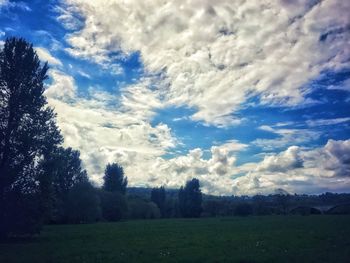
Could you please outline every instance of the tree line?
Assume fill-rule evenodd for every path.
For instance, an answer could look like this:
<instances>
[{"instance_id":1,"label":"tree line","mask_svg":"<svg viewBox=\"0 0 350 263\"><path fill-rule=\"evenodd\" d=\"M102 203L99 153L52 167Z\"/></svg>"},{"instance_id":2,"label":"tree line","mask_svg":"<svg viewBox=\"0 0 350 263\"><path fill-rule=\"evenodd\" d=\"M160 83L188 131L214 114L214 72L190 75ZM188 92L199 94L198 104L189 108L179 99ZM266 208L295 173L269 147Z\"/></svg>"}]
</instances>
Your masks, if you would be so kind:
<instances>
[{"instance_id":1,"label":"tree line","mask_svg":"<svg viewBox=\"0 0 350 263\"><path fill-rule=\"evenodd\" d=\"M7 38L0 52L0 218L0 237L38 234L43 224L82 223L101 221L117 221L123 219L137 219L240 215L286 214L290 212L291 204L307 204L310 198L302 197L301 202L295 202L300 197L282 193L270 196L240 197L219 197L202 195L199 179L193 178L178 190L166 189L162 187L151 189L149 194L136 194L127 188L128 181L121 166L116 163L109 163L105 169L102 187L97 187L89 181L87 172L83 169L79 151L62 146L63 138L57 126L53 109L48 105L44 94L48 68L47 63L41 63L32 45L21 38ZM342 196L341 203L350 203L349 195ZM332 199L334 205L334 195L328 195L326 199ZM336 202L340 200L338 195Z\"/></svg>"}]
</instances>

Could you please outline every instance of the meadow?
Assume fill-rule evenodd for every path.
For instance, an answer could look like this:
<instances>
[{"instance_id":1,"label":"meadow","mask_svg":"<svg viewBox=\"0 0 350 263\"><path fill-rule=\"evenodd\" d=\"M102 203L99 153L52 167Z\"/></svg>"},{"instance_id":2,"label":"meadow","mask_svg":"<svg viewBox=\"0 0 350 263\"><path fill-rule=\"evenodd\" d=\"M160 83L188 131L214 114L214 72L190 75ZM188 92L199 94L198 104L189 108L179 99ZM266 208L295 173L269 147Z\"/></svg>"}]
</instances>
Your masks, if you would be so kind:
<instances>
[{"instance_id":1,"label":"meadow","mask_svg":"<svg viewBox=\"0 0 350 263\"><path fill-rule=\"evenodd\" d=\"M104 223L73 225L47 225L39 236L29 239L15 239L0 244L0 262L105 262L250 262L349 262L350 256L350 216L273 216L185 219L140 220L111 223Z\"/></svg>"}]
</instances>

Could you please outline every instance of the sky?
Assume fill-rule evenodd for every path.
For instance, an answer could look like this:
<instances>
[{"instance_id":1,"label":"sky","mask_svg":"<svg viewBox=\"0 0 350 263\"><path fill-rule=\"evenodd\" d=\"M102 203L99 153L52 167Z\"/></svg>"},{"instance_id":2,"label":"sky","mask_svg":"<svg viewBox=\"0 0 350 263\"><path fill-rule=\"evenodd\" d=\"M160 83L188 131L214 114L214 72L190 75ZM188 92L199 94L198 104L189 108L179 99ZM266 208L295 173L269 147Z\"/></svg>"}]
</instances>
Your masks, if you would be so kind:
<instances>
[{"instance_id":1,"label":"sky","mask_svg":"<svg viewBox=\"0 0 350 263\"><path fill-rule=\"evenodd\" d=\"M20 1L0 0L0 45L10 36L23 37L33 44L40 59L49 63L50 69L45 92L49 105L55 109L58 125L64 137L64 146L80 150L84 167L93 183L100 184L107 163L117 162L123 166L130 186L150 187L163 185L172 188L178 188L191 178L199 178L203 192L216 195L241 195L270 194L281 188L293 194L317 194L325 192L350 192L350 1L338 0L191 0L166 1L162 0L137 1L133 0L42 0Z\"/></svg>"}]
</instances>

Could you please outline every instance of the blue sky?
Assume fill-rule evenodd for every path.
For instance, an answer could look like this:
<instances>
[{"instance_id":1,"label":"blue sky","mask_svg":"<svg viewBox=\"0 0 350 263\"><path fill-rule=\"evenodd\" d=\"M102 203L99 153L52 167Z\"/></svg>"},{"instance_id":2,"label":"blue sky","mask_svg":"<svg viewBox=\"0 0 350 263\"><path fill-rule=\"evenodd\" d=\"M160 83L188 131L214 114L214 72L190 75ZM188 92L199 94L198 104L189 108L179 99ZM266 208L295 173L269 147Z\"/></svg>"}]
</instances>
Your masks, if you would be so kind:
<instances>
[{"instance_id":1,"label":"blue sky","mask_svg":"<svg viewBox=\"0 0 350 263\"><path fill-rule=\"evenodd\" d=\"M65 145L81 150L82 159L92 181L99 183L107 162L117 162L123 165L131 185L178 187L193 176L199 178L204 192L216 194L242 194L271 193L280 187L292 193L350 192L350 45L350 4L340 0L308 1L289 0L259 1L219 1L148 1L144 3L100 0L88 2L80 0L28 1L16 1L0 0L0 42L11 36L23 37L33 43L40 58L51 65L46 94L49 104L58 112L57 121L65 139Z\"/></svg>"}]
</instances>

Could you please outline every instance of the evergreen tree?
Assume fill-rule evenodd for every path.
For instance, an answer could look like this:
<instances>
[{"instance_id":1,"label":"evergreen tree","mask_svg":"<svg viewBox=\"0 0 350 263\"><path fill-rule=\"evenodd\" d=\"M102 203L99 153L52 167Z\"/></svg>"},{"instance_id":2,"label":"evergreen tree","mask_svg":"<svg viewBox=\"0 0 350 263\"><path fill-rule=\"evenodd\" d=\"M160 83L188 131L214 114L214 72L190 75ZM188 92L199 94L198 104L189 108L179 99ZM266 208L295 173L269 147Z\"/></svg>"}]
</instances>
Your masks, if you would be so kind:
<instances>
[{"instance_id":1,"label":"evergreen tree","mask_svg":"<svg viewBox=\"0 0 350 263\"><path fill-rule=\"evenodd\" d=\"M42 209L40 205L40 164L62 140L61 136L55 122L55 115L52 109L47 106L47 102L44 96L44 82L48 68L47 63L42 66L33 46L22 39L10 38L5 41L3 48L0 52L0 235L33 233L39 230Z\"/></svg>"},{"instance_id":2,"label":"evergreen tree","mask_svg":"<svg viewBox=\"0 0 350 263\"><path fill-rule=\"evenodd\" d=\"M122 167L116 163L112 163L107 165L105 171L103 187L102 186L103 190L111 192L118 192L122 194L125 194L128 181L127 182L127 177L124 176L124 171Z\"/></svg>"},{"instance_id":3,"label":"evergreen tree","mask_svg":"<svg viewBox=\"0 0 350 263\"><path fill-rule=\"evenodd\" d=\"M199 180L195 178L193 180L187 181L185 187L181 187L179 191L178 198L179 196L179 206L181 214L184 217L199 217L202 211L202 194L200 188Z\"/></svg>"},{"instance_id":4,"label":"evergreen tree","mask_svg":"<svg viewBox=\"0 0 350 263\"><path fill-rule=\"evenodd\" d=\"M162 217L166 216L165 215L166 201L166 193L164 187L160 187L158 188L152 188L151 195L151 201L155 203L158 207L161 213Z\"/></svg>"}]
</instances>

